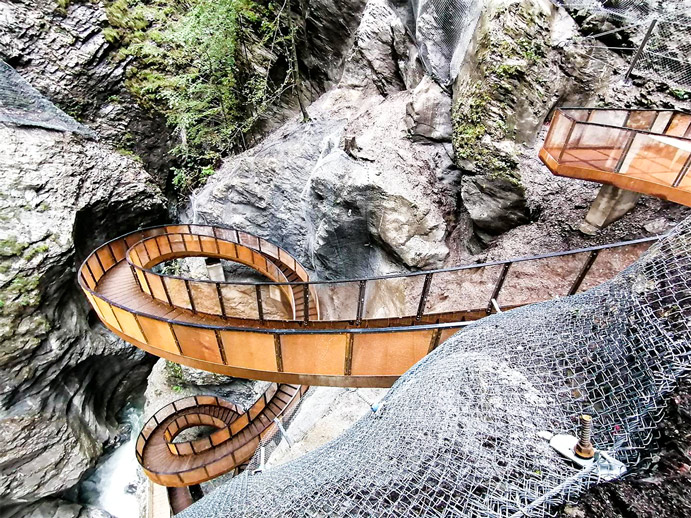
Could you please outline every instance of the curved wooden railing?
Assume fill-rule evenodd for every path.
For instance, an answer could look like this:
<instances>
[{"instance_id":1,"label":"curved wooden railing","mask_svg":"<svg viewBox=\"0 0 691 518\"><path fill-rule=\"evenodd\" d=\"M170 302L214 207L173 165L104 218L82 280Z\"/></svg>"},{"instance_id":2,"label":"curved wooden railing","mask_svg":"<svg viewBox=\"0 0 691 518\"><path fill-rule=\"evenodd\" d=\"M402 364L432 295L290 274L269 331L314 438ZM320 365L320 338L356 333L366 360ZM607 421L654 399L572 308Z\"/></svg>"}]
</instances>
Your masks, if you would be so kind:
<instances>
[{"instance_id":1,"label":"curved wooden railing","mask_svg":"<svg viewBox=\"0 0 691 518\"><path fill-rule=\"evenodd\" d=\"M239 468L249 462L262 441L271 439L279 430L276 421L295 409L309 387L271 384L265 393L247 410L243 411L236 405L215 396L192 396L175 401L158 410L142 428L136 443L136 457L146 475L154 482L170 487L181 487L199 484ZM209 426L217 429L203 438L181 442L174 442L181 432L197 426Z\"/></svg>"},{"instance_id":2,"label":"curved wooden railing","mask_svg":"<svg viewBox=\"0 0 691 518\"><path fill-rule=\"evenodd\" d=\"M310 282L306 271L288 252L258 237L229 228L198 225L168 225L134 232L104 244L86 258L79 271L79 282L96 313L110 330L143 350L178 363L226 375L284 383L316 385L387 387L400 375L464 325L494 312L579 292L607 280L636 259L656 238L539 256L406 274L347 280ZM157 273L156 266L172 257L203 256L226 259L249 265L275 281L286 278L289 282L218 282L198 281ZM336 302L320 309L319 299Z\"/></svg>"},{"instance_id":3,"label":"curved wooden railing","mask_svg":"<svg viewBox=\"0 0 691 518\"><path fill-rule=\"evenodd\" d=\"M539 156L551 171L557 175L605 183L624 189L654 196L691 207L691 178L688 174L691 167L691 114L670 110L626 110L587 108L562 108L555 112L543 147Z\"/></svg>"}]
</instances>

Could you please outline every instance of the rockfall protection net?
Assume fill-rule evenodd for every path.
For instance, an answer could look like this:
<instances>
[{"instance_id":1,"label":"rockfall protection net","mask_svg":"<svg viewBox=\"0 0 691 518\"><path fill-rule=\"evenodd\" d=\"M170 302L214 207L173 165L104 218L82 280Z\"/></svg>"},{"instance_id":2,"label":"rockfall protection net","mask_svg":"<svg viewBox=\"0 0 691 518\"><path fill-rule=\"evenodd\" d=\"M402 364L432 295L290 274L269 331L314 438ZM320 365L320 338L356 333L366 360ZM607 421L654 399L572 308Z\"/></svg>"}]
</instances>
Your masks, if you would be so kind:
<instances>
[{"instance_id":1,"label":"rockfall protection net","mask_svg":"<svg viewBox=\"0 0 691 518\"><path fill-rule=\"evenodd\" d=\"M673 87L687 88L691 87L691 39L688 35L691 31L691 0L552 0L558 5L577 10L583 9L589 12L606 16L611 23L602 27L606 30L601 34L593 34L581 39L582 42L593 41L608 33L625 32L631 35L634 45L630 48L618 48L612 49L622 52L629 62L636 62L632 73L658 81L662 81ZM600 55L603 49L601 45L592 45L593 58L604 60ZM645 35L652 26L649 38L643 46Z\"/></svg>"},{"instance_id":2,"label":"rockfall protection net","mask_svg":"<svg viewBox=\"0 0 691 518\"><path fill-rule=\"evenodd\" d=\"M422 62L430 75L441 84L448 85L454 80L464 56L469 42L478 20L483 4L482 0L410 0L413 16L413 31Z\"/></svg>"},{"instance_id":3,"label":"rockfall protection net","mask_svg":"<svg viewBox=\"0 0 691 518\"><path fill-rule=\"evenodd\" d=\"M414 366L392 387L376 413L364 417L336 440L294 461L253 475L249 471L227 483L180 514L185 518L230 517L475 516L492 517L547 516L554 508L600 480L599 470L581 470L562 458L538 435L541 431L576 434L578 414L587 413L594 415L593 443L633 468L648 454L663 406L662 396L672 389L678 377L690 371L691 267L691 217L613 280L582 294L521 308L489 317L466 328Z\"/></svg>"},{"instance_id":4,"label":"rockfall protection net","mask_svg":"<svg viewBox=\"0 0 691 518\"><path fill-rule=\"evenodd\" d=\"M32 126L59 131L77 133L91 137L95 137L94 133L87 127L79 123L58 108L35 89L10 66L0 60L0 123L5 123L17 126Z\"/></svg>"}]
</instances>

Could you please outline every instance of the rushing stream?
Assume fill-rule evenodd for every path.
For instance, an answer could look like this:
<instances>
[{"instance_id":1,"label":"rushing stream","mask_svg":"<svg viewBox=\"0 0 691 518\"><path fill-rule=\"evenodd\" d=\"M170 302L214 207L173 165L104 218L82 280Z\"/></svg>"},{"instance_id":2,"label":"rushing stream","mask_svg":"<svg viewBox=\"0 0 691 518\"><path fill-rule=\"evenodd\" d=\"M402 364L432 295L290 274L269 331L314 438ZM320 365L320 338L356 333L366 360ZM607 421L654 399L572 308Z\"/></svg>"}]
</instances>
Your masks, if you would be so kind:
<instances>
[{"instance_id":1,"label":"rushing stream","mask_svg":"<svg viewBox=\"0 0 691 518\"><path fill-rule=\"evenodd\" d=\"M135 402L127 405L122 414L122 423L131 425L131 429L128 439L124 441L109 454L101 459L92 474L82 482L80 489L80 499L82 503L91 505L105 510L116 518L135 518L140 516L140 503L137 493L142 481L138 469L138 465L135 455L135 443L137 435L143 423L143 411L141 403Z\"/></svg>"}]
</instances>

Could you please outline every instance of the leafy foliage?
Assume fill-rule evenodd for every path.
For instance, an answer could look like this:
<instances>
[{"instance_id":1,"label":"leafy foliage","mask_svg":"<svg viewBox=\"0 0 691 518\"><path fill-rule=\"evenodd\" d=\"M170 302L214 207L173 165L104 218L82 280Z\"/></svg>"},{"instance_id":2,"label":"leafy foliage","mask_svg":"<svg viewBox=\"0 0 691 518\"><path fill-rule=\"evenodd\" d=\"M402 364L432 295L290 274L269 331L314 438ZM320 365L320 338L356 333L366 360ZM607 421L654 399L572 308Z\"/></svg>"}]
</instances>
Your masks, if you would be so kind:
<instances>
[{"instance_id":1,"label":"leafy foliage","mask_svg":"<svg viewBox=\"0 0 691 518\"><path fill-rule=\"evenodd\" d=\"M267 0L115 0L106 7L110 26L105 32L106 37L121 44L121 57L132 61L128 70L127 87L143 106L164 114L169 125L176 130L180 143L174 150L179 166L175 171L174 186L186 192L203 182L223 154L242 148L245 134L249 133L269 107L289 89L294 87L296 66L292 49L294 30L290 22L288 0L278 3Z\"/></svg>"}]
</instances>

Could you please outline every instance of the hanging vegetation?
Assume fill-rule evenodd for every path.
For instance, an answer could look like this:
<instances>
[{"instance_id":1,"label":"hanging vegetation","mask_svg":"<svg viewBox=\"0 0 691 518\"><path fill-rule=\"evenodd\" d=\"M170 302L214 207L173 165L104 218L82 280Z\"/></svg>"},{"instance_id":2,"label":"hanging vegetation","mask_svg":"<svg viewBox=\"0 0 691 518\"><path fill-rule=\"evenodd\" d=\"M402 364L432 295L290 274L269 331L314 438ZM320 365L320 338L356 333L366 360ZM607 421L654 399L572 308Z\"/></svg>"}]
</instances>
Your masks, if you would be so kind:
<instances>
[{"instance_id":1,"label":"hanging vegetation","mask_svg":"<svg viewBox=\"0 0 691 518\"><path fill-rule=\"evenodd\" d=\"M179 144L172 151L178 160L173 183L180 191L185 192L204 182L222 155L245 148L245 138L269 108L276 103L287 90L295 88L299 79L294 48L295 30L291 22L289 1L219 0L115 0L107 8L109 26L105 36L112 42L121 44L121 59L129 59L127 86L141 104L164 115L179 137Z\"/></svg>"}]
</instances>

